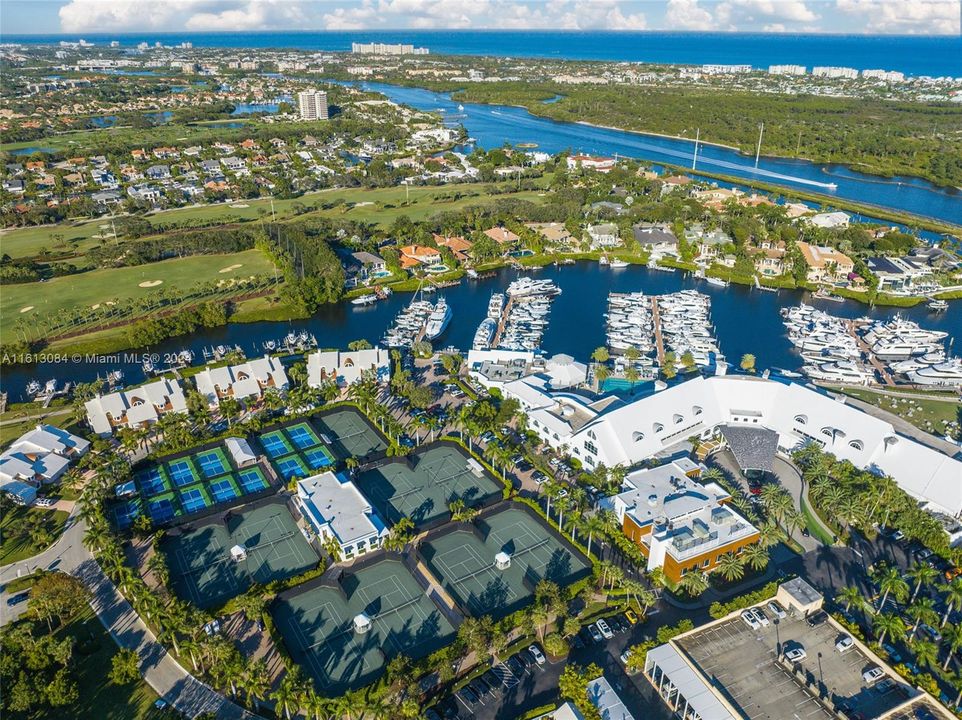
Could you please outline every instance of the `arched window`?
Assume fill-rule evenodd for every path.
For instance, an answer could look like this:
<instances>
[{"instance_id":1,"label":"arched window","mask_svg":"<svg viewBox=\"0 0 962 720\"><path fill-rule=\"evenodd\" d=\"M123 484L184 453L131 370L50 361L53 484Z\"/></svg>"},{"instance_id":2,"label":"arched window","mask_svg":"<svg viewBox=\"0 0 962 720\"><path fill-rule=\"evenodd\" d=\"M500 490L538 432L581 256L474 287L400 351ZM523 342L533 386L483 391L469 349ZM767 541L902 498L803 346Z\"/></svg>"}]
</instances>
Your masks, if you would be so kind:
<instances>
[{"instance_id":1,"label":"arched window","mask_svg":"<svg viewBox=\"0 0 962 720\"><path fill-rule=\"evenodd\" d=\"M657 422L653 424L653 430L655 433L659 433L663 431L664 430L664 426L660 423Z\"/></svg>"},{"instance_id":2,"label":"arched window","mask_svg":"<svg viewBox=\"0 0 962 720\"><path fill-rule=\"evenodd\" d=\"M704 409L700 406L698 406L697 405L692 407L692 412L693 416L698 416L702 414Z\"/></svg>"},{"instance_id":3,"label":"arched window","mask_svg":"<svg viewBox=\"0 0 962 720\"><path fill-rule=\"evenodd\" d=\"M675 425L680 424L684 421L684 417L680 414L676 413L673 417L673 421Z\"/></svg>"},{"instance_id":4,"label":"arched window","mask_svg":"<svg viewBox=\"0 0 962 720\"><path fill-rule=\"evenodd\" d=\"M853 439L848 443L850 447L859 451L864 450L864 444L861 440L857 439Z\"/></svg>"},{"instance_id":5,"label":"arched window","mask_svg":"<svg viewBox=\"0 0 962 720\"><path fill-rule=\"evenodd\" d=\"M833 428L829 427L824 427L820 429L821 434L822 434L828 437L833 437L834 432Z\"/></svg>"},{"instance_id":6,"label":"arched window","mask_svg":"<svg viewBox=\"0 0 962 720\"><path fill-rule=\"evenodd\" d=\"M632 435L632 437L633 441L638 442L644 439L645 437L644 433L643 433L639 431L635 431Z\"/></svg>"},{"instance_id":7,"label":"arched window","mask_svg":"<svg viewBox=\"0 0 962 720\"><path fill-rule=\"evenodd\" d=\"M587 435L590 439L595 440L596 438L596 436L594 432L590 430L589 430L587 434Z\"/></svg>"},{"instance_id":8,"label":"arched window","mask_svg":"<svg viewBox=\"0 0 962 720\"><path fill-rule=\"evenodd\" d=\"M806 425L808 421L807 415L802 414L798 414L800 415L796 415L794 419L797 424L802 425Z\"/></svg>"}]
</instances>

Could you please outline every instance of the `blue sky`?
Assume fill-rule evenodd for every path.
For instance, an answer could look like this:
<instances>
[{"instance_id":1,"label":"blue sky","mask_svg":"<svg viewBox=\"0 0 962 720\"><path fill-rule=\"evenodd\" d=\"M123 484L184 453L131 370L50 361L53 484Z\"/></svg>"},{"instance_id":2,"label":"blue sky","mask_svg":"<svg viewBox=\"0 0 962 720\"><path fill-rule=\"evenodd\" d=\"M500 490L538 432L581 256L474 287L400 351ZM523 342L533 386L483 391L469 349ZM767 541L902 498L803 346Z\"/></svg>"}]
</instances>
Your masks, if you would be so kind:
<instances>
[{"instance_id":1,"label":"blue sky","mask_svg":"<svg viewBox=\"0 0 962 720\"><path fill-rule=\"evenodd\" d=\"M901 34L959 34L962 0L3 0L0 4L0 34L43 33L286 30L469 29L562 29L663 30Z\"/></svg>"}]
</instances>

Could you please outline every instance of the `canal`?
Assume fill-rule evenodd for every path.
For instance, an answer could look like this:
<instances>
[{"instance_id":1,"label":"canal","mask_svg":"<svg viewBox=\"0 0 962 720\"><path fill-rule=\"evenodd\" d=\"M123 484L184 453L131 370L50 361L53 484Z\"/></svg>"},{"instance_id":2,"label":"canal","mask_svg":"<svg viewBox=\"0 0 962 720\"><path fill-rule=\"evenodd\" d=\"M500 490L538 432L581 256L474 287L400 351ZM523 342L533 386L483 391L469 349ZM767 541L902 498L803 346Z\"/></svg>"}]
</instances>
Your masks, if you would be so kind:
<instances>
[{"instance_id":1,"label":"canal","mask_svg":"<svg viewBox=\"0 0 962 720\"><path fill-rule=\"evenodd\" d=\"M806 301L838 316L888 318L899 312L925 327L943 329L953 338L962 337L962 305L953 302L947 312L931 313L923 304L909 309L873 308L851 301L840 303L813 300L810 293L795 291L763 292L742 286L718 287L680 272L658 271L639 266L617 269L604 268L593 262L581 262L568 266L551 266L529 273L534 277L550 278L564 291L555 301L542 345L547 354L566 353L587 362L592 351L605 343L605 312L608 292L642 291L648 294L661 294L692 288L712 296L712 317L722 352L735 365L745 352L756 355L758 368L798 369L802 364L788 340L779 312L782 307ZM398 293L372 306L358 307L345 302L324 307L311 318L302 321L231 324L170 340L142 351L164 355L188 348L195 352L195 363L203 362L203 350L219 344L238 346L250 356L264 353L263 342L280 339L290 331L306 331L315 335L320 347L344 349L353 340L364 339L377 344L400 309L411 300L411 295ZM460 285L444 289L444 295L455 313L445 334L434 343L436 349L452 345L462 350L469 349L478 325L485 316L490 295L507 287L521 273L505 267L486 280L463 280ZM124 371L126 383L140 383L145 375L137 362L82 362L45 363L3 369L2 386L12 401L22 400L25 386L31 380L88 381L118 368Z\"/></svg>"}]
</instances>

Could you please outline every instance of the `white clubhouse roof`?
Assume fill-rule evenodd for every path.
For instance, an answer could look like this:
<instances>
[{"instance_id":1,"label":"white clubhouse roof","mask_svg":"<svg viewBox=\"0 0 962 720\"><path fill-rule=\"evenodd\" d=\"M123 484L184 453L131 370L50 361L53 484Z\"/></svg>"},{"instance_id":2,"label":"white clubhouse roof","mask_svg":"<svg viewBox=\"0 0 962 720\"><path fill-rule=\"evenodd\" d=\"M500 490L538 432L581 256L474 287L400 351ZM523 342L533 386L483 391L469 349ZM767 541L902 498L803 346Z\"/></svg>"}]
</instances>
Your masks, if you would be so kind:
<instances>
[{"instance_id":1,"label":"white clubhouse roof","mask_svg":"<svg viewBox=\"0 0 962 720\"><path fill-rule=\"evenodd\" d=\"M390 355L387 349L379 347L355 351L318 351L310 354L307 359L308 384L314 387L319 387L325 382L333 381L340 385L349 385L359 380L365 371L373 372L378 382L386 382L390 380Z\"/></svg>"},{"instance_id":2,"label":"white clubhouse roof","mask_svg":"<svg viewBox=\"0 0 962 720\"><path fill-rule=\"evenodd\" d=\"M256 461L257 457L246 439L234 437L229 437L225 439L225 446L237 465L240 466Z\"/></svg>"},{"instance_id":3,"label":"white clubhouse roof","mask_svg":"<svg viewBox=\"0 0 962 720\"><path fill-rule=\"evenodd\" d=\"M208 368L195 375L195 383L199 392L213 405L218 403L219 399L225 397L232 397L238 400L260 397L266 388L275 388L280 392L286 391L289 383L286 373L279 359L266 355L237 365Z\"/></svg>"},{"instance_id":4,"label":"white clubhouse roof","mask_svg":"<svg viewBox=\"0 0 962 720\"><path fill-rule=\"evenodd\" d=\"M597 678L588 682L587 687L588 698L598 709L603 720L635 720L628 710L623 701L604 676Z\"/></svg>"},{"instance_id":5,"label":"white clubhouse roof","mask_svg":"<svg viewBox=\"0 0 962 720\"><path fill-rule=\"evenodd\" d=\"M13 442L0 456L0 486L12 492L17 483L27 482L37 484L53 482L65 472L72 460L81 457L89 448L89 442L62 429L48 425L39 425Z\"/></svg>"},{"instance_id":6,"label":"white clubhouse roof","mask_svg":"<svg viewBox=\"0 0 962 720\"><path fill-rule=\"evenodd\" d=\"M889 423L813 389L796 384L745 376L717 376L690 380L630 403L610 406L562 441L583 452L587 441L597 448L596 460L610 467L620 464L629 466L654 456L696 434L723 424L765 427L778 433L778 446L787 452L814 440L839 459L851 461L855 466L891 476L905 491L934 509L956 517L962 514L962 462L901 434ZM557 394L528 385L523 403L530 408L555 406Z\"/></svg>"},{"instance_id":7,"label":"white clubhouse roof","mask_svg":"<svg viewBox=\"0 0 962 720\"><path fill-rule=\"evenodd\" d=\"M332 534L342 547L349 546L358 541L381 536L387 533L385 525L363 495L351 481L330 471L298 481L298 495L312 525L319 534Z\"/></svg>"},{"instance_id":8,"label":"white clubhouse roof","mask_svg":"<svg viewBox=\"0 0 962 720\"><path fill-rule=\"evenodd\" d=\"M162 415L169 412L187 413L187 408L182 389L177 380L160 379L132 389L97 397L85 403L88 421L95 432L101 435L111 434L115 426L137 427L143 424L155 422Z\"/></svg>"},{"instance_id":9,"label":"white clubhouse roof","mask_svg":"<svg viewBox=\"0 0 962 720\"><path fill-rule=\"evenodd\" d=\"M690 708L703 720L736 720L737 716L733 715L704 679L680 653L672 644L664 644L649 650L646 659L646 665L656 664L678 690L679 695L685 698Z\"/></svg>"}]
</instances>

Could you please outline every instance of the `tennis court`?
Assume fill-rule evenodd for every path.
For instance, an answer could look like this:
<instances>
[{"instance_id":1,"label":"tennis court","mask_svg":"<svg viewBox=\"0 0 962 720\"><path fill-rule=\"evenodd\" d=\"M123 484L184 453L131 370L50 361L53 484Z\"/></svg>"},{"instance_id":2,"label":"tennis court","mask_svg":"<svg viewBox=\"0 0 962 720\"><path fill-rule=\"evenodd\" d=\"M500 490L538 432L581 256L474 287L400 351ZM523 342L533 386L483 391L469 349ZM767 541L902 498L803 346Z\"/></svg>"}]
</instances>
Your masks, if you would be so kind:
<instances>
[{"instance_id":1,"label":"tennis court","mask_svg":"<svg viewBox=\"0 0 962 720\"><path fill-rule=\"evenodd\" d=\"M357 485L386 521L394 523L403 516L409 517L418 527L449 516L448 504L460 499L470 506L482 504L492 499L501 497L501 486L474 460L461 453L458 447L449 443L440 443L360 474L356 481Z\"/></svg>"},{"instance_id":2,"label":"tennis court","mask_svg":"<svg viewBox=\"0 0 962 720\"><path fill-rule=\"evenodd\" d=\"M167 470L175 486L182 487L196 483L200 478L197 477L191 464L189 458L184 458L167 463Z\"/></svg>"},{"instance_id":3,"label":"tennis court","mask_svg":"<svg viewBox=\"0 0 962 720\"><path fill-rule=\"evenodd\" d=\"M367 684L380 675L391 658L402 653L413 659L424 657L450 641L455 633L454 629L399 560L382 558L343 574L337 585L319 584L294 590L279 597L270 611L292 657L308 671L325 694L338 693L350 688ZM353 628L353 618L362 612L372 620L372 628L366 634L357 634Z\"/></svg>"},{"instance_id":4,"label":"tennis court","mask_svg":"<svg viewBox=\"0 0 962 720\"><path fill-rule=\"evenodd\" d=\"M215 503L224 502L238 497L242 494L232 477L228 476L210 483L210 493Z\"/></svg>"},{"instance_id":5,"label":"tennis court","mask_svg":"<svg viewBox=\"0 0 962 720\"><path fill-rule=\"evenodd\" d=\"M120 529L124 529L129 528L141 513L140 501L137 499L130 499L121 501L113 505L112 510L113 512L115 525Z\"/></svg>"},{"instance_id":6,"label":"tennis court","mask_svg":"<svg viewBox=\"0 0 962 720\"><path fill-rule=\"evenodd\" d=\"M525 605L532 599L534 586L542 579L548 579L563 587L590 573L590 564L581 554L574 551L524 507L510 506L476 521L474 525L440 532L423 543L420 549L426 563L444 587L466 611L475 616L488 615L499 619ZM496 568L494 562L498 552L506 552L511 558L510 566L504 570Z\"/></svg>"},{"instance_id":7,"label":"tennis court","mask_svg":"<svg viewBox=\"0 0 962 720\"><path fill-rule=\"evenodd\" d=\"M298 455L294 454L280 459L274 460L274 466L280 476L286 481L294 477L302 479L306 477L310 474L305 463L301 459Z\"/></svg>"},{"instance_id":8,"label":"tennis court","mask_svg":"<svg viewBox=\"0 0 962 720\"><path fill-rule=\"evenodd\" d=\"M297 448L302 450L320 445L321 441L313 430L306 422L296 424L286 427L285 431L291 441Z\"/></svg>"},{"instance_id":9,"label":"tennis court","mask_svg":"<svg viewBox=\"0 0 962 720\"><path fill-rule=\"evenodd\" d=\"M169 493L151 498L147 502L147 511L153 523L160 524L168 522L181 514L179 505L175 504L176 501L174 492Z\"/></svg>"},{"instance_id":10,"label":"tennis court","mask_svg":"<svg viewBox=\"0 0 962 720\"><path fill-rule=\"evenodd\" d=\"M181 528L168 532L162 541L170 572L172 585L178 596L202 608L215 606L245 591L255 582L263 584L290 577L315 566L318 560L317 555L302 534L283 502L272 502L212 517L197 526ZM229 550L237 544L246 549L246 559L234 561Z\"/></svg>"},{"instance_id":11,"label":"tennis court","mask_svg":"<svg viewBox=\"0 0 962 720\"><path fill-rule=\"evenodd\" d=\"M281 430L274 430L259 435L258 438L267 455L271 458L277 458L291 453L294 449Z\"/></svg>"},{"instance_id":12,"label":"tennis court","mask_svg":"<svg viewBox=\"0 0 962 720\"><path fill-rule=\"evenodd\" d=\"M203 509L213 504L209 495L203 485L199 484L193 487L182 489L179 494L181 506L186 513L192 513Z\"/></svg>"},{"instance_id":13,"label":"tennis court","mask_svg":"<svg viewBox=\"0 0 962 720\"><path fill-rule=\"evenodd\" d=\"M362 458L377 452L386 450L387 444L380 435L366 420L357 409L350 408L342 408L315 418L315 423L330 440L334 450L341 459L352 457Z\"/></svg>"},{"instance_id":14,"label":"tennis court","mask_svg":"<svg viewBox=\"0 0 962 720\"><path fill-rule=\"evenodd\" d=\"M310 468L316 470L329 467L334 464L334 459L330 452L322 445L313 449L308 450L303 453L304 459Z\"/></svg>"},{"instance_id":15,"label":"tennis court","mask_svg":"<svg viewBox=\"0 0 962 720\"><path fill-rule=\"evenodd\" d=\"M254 467L243 470L238 473L238 485L245 495L264 489L268 487L268 483L260 468Z\"/></svg>"},{"instance_id":16,"label":"tennis court","mask_svg":"<svg viewBox=\"0 0 962 720\"><path fill-rule=\"evenodd\" d=\"M141 495L147 497L163 493L171 489L169 482L166 479L160 466L151 466L136 473L135 477L140 489Z\"/></svg>"},{"instance_id":17,"label":"tennis court","mask_svg":"<svg viewBox=\"0 0 962 720\"><path fill-rule=\"evenodd\" d=\"M206 478L213 478L224 474L230 471L230 465L223 451L219 448L212 449L196 454L194 458Z\"/></svg>"}]
</instances>

